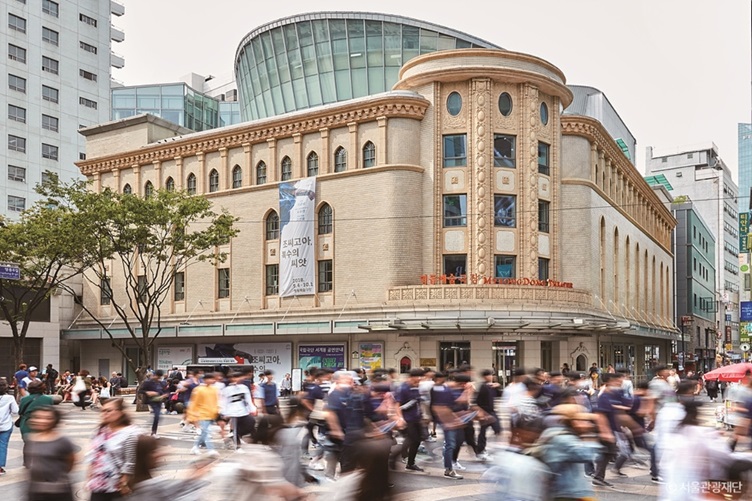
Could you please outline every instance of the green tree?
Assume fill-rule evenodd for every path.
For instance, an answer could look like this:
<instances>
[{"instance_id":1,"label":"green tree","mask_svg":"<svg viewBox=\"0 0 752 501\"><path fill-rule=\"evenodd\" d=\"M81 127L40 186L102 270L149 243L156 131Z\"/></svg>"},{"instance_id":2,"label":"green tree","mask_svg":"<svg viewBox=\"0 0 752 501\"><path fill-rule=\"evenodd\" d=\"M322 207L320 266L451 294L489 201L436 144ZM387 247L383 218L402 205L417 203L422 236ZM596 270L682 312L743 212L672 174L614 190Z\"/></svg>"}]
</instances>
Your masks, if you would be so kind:
<instances>
[{"instance_id":1,"label":"green tree","mask_svg":"<svg viewBox=\"0 0 752 501\"><path fill-rule=\"evenodd\" d=\"M71 201L91 232L92 241L83 252L81 262L88 266L83 275L85 283L107 300L115 316L127 330L140 352L140 360L129 359L122 343L117 343L110 329L113 319L100 319L92 309L91 304L84 300L82 307L108 335L137 376L139 384L143 381L147 366L152 364L154 344L162 329L162 307L174 283L176 273L183 272L191 263L207 261L211 263L223 262L227 257L219 248L229 243L239 230L234 228L235 218L225 211L218 213L212 211L211 202L203 196L190 195L183 191L160 190L145 198L130 194L119 194L106 187L100 193L63 189L63 197Z\"/></svg>"},{"instance_id":2,"label":"green tree","mask_svg":"<svg viewBox=\"0 0 752 501\"><path fill-rule=\"evenodd\" d=\"M0 316L9 324L14 344L13 358L16 366L24 361L25 344L31 323L36 320L45 321L44 308L49 308L50 296L60 288L64 288L76 277L81 275L86 265L85 250L93 242L85 218L66 200L60 197L57 189L58 181L56 176L50 175L48 180L37 188L37 192L47 196L22 213L17 221L6 220L0 221L0 261L14 263L20 267L21 280L0 279ZM70 194L82 195L86 193L86 183L74 182L66 187Z\"/></svg>"}]
</instances>

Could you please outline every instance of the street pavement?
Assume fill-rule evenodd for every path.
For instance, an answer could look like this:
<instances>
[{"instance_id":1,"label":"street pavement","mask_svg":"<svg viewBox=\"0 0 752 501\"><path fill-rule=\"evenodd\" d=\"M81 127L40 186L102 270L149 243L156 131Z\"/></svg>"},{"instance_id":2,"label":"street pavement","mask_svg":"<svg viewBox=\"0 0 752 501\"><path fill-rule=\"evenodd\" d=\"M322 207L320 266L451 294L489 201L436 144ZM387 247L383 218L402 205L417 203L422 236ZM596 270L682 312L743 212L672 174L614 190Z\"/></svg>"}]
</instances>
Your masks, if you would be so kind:
<instances>
[{"instance_id":1,"label":"street pavement","mask_svg":"<svg viewBox=\"0 0 752 501\"><path fill-rule=\"evenodd\" d=\"M441 436L436 442L429 444L434 450L434 455L424 452L418 455L417 464L425 469L425 473L407 472L400 462L391 477L395 501L440 501L446 499L466 501L499 499L493 490L495 486L479 481L488 465L476 459L466 446L461 453L460 461L468 470L461 472L465 480L457 481L444 478L441 457ZM180 416L162 414L159 430L160 442L165 453L157 473L160 477L175 478L189 478L196 473L192 461L197 458L189 453L196 435L182 431L179 424ZM88 500L89 496L84 487L85 468L83 457L92 434L99 422L99 412L95 410L82 411L68 403L59 405L65 416L60 430L73 441L79 449L78 461L73 472L76 500ZM611 501L655 500L658 493L658 485L652 483L647 466L628 465L621 470L629 476L617 479L609 470L605 478L615 486L611 488L595 487L597 499ZM0 489L1 501L15 501L24 499L26 484L26 474L22 464L22 441L19 431L15 428L10 441L6 476L0 477ZM321 481L320 485L306 488L323 500L338 485L325 479L322 472L310 471ZM131 399L127 399L135 423L142 427L147 434L150 430L152 415L147 412L136 412ZM203 501L224 501L231 498L220 489L210 485ZM221 454L218 465L227 460L242 460L243 456L222 449L218 435L213 442ZM703 415L708 424L713 424L715 406L707 405L703 409Z\"/></svg>"}]
</instances>

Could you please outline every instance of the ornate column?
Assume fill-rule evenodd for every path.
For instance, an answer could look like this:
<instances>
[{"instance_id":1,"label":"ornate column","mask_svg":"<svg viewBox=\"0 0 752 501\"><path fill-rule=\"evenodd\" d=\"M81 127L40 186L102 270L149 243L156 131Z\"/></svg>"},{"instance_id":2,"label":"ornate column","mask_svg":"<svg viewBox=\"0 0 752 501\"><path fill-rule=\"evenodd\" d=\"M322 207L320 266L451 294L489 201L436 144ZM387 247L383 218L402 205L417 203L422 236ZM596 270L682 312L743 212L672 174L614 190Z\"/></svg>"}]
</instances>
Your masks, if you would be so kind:
<instances>
[{"instance_id":1,"label":"ornate column","mask_svg":"<svg viewBox=\"0 0 752 501\"><path fill-rule=\"evenodd\" d=\"M517 209L517 238L519 242L519 270L522 277L537 277L538 272L538 146L537 125L539 121L539 106L538 89L530 84L523 84L523 112L521 118L521 133L524 147L522 161L520 165L520 173Z\"/></svg>"},{"instance_id":2,"label":"ornate column","mask_svg":"<svg viewBox=\"0 0 752 501\"><path fill-rule=\"evenodd\" d=\"M475 216L471 218L475 223L468 227L468 271L482 276L493 275L493 247L489 244L493 242L493 176L491 158L492 145L490 121L490 103L491 81L486 78L473 80L470 87L470 99L472 104L470 120L470 139L472 143L472 163L468 165L469 182L468 187L468 211Z\"/></svg>"}]
</instances>

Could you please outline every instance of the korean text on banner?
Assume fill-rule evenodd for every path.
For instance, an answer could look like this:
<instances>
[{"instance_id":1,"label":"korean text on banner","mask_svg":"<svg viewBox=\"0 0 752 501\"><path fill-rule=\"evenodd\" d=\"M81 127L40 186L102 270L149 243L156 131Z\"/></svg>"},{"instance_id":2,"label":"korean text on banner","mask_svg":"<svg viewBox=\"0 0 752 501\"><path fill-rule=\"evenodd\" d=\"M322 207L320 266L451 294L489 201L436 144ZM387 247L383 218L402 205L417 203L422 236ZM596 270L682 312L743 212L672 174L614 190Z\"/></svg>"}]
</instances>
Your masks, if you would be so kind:
<instances>
[{"instance_id":1,"label":"korean text on banner","mask_svg":"<svg viewBox=\"0 0 752 501\"><path fill-rule=\"evenodd\" d=\"M316 177L309 177L293 183L281 183L279 189L280 221L280 245L279 296L284 297L315 294L315 277L316 265L314 247L314 225Z\"/></svg>"}]
</instances>

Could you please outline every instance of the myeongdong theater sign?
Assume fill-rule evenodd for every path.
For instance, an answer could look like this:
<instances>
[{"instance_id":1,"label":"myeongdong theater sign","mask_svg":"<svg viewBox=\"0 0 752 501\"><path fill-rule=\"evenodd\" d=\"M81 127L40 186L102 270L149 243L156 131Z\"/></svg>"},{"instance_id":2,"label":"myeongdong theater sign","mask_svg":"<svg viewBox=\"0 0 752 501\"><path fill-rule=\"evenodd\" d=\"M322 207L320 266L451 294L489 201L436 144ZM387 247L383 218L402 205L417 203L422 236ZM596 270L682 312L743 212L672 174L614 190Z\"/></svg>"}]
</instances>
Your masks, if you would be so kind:
<instances>
[{"instance_id":1,"label":"myeongdong theater sign","mask_svg":"<svg viewBox=\"0 0 752 501\"><path fill-rule=\"evenodd\" d=\"M549 279L544 280L529 278L504 278L498 277L482 276L475 274L458 276L441 274L425 274L420 276L421 285L453 285L460 284L483 285L515 285L544 287L565 288L573 288L573 283L557 281Z\"/></svg>"}]
</instances>

